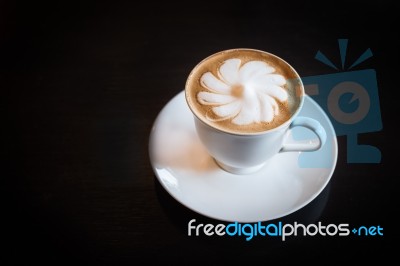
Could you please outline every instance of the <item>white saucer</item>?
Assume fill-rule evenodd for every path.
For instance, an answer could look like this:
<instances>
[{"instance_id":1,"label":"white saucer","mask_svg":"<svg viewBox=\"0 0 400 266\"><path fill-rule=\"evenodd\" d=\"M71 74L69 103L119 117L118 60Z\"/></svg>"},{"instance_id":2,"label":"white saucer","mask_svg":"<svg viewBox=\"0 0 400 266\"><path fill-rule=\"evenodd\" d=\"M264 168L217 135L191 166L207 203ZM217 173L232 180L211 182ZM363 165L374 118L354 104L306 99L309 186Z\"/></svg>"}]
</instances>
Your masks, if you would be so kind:
<instances>
[{"instance_id":1,"label":"white saucer","mask_svg":"<svg viewBox=\"0 0 400 266\"><path fill-rule=\"evenodd\" d=\"M165 106L156 119L151 132L149 147L150 158L153 169L159 181L169 194L185 206L203 215L219 220L231 222L254 222L271 220L282 217L300 209L312 201L322 191L329 181L336 165L338 151L335 133L332 125L325 113L310 97L306 97L300 116L307 116L318 120L327 131L328 140L325 146L317 152L305 153L294 152L280 153L268 161L262 169L255 173L247 175L234 175L219 168L212 158L208 154L198 138L194 127L193 116L185 101L184 91L176 96Z\"/></svg>"}]
</instances>

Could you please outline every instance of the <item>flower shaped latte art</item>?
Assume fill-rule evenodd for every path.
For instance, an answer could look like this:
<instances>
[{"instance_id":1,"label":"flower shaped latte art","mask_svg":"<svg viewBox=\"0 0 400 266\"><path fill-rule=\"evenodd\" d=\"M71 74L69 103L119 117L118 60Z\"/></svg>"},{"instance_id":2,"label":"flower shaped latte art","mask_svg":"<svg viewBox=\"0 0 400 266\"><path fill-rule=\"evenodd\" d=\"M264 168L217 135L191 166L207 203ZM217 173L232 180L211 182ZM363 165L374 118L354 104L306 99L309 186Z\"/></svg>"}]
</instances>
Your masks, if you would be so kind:
<instances>
[{"instance_id":1,"label":"flower shaped latte art","mask_svg":"<svg viewBox=\"0 0 400 266\"><path fill-rule=\"evenodd\" d=\"M199 92L197 96L199 103L203 105L211 105L213 113L219 117L216 121L231 119L233 124L240 125L245 125L253 123L266 122L271 122L275 116L279 114L279 109L277 101L283 102L287 100L288 96L287 91L282 87L287 83L283 75L273 74L276 70L263 61L250 61L242 65L240 59L229 59L224 62L218 70L218 79L210 72L203 74L200 80L201 85L208 90ZM207 116L211 121L213 119Z\"/></svg>"}]
</instances>

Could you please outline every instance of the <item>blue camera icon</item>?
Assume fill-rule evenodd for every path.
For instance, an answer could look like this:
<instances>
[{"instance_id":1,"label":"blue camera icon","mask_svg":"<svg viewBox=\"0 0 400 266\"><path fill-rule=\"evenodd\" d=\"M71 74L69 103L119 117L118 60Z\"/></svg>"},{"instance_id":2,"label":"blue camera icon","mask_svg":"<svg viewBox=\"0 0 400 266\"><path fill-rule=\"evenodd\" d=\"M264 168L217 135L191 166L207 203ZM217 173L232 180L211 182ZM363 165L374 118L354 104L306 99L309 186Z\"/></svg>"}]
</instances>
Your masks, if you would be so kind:
<instances>
[{"instance_id":1,"label":"blue camera icon","mask_svg":"<svg viewBox=\"0 0 400 266\"><path fill-rule=\"evenodd\" d=\"M315 100L323 109L330 119L335 129L337 136L346 136L347 140L347 163L379 163L381 160L381 153L378 148L370 145L357 143L359 134L375 132L382 130L382 123L376 73L375 69L365 69L367 70L347 71L330 74L304 77L302 79L307 94ZM339 45L343 71L347 44L347 39L339 39ZM335 65L320 52L318 50L316 59L333 68L338 69ZM356 62L351 65L349 69L372 56L372 52L369 48ZM304 154L304 158L299 159L301 165L305 167L312 167L313 161L303 159L313 155Z\"/></svg>"}]
</instances>

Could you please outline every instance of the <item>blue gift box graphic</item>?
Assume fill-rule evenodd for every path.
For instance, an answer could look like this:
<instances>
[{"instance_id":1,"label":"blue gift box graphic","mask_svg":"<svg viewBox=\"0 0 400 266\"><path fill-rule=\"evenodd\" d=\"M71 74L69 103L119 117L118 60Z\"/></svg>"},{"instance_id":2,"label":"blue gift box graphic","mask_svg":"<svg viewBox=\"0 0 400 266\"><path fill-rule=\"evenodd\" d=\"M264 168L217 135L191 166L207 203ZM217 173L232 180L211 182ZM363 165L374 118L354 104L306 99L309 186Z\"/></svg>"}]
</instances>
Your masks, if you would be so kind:
<instances>
[{"instance_id":1,"label":"blue gift box graphic","mask_svg":"<svg viewBox=\"0 0 400 266\"><path fill-rule=\"evenodd\" d=\"M347 136L347 163L379 163L381 160L381 153L378 148L367 144L358 144L358 134L374 132L382 130L382 121L381 117L376 72L374 69L370 69L353 71L348 71L353 67L359 64L372 56L371 50L367 49L345 72L341 72L330 74L305 77L301 78L305 86L306 93L316 101L323 109L330 119L335 129L337 136ZM345 70L345 61L348 39L338 39L342 66L342 70ZM301 166L308 167L318 167L313 165L312 154L302 154L299 159ZM337 70L339 69L327 58L319 50L314 58ZM296 138L304 138L301 136L293 136Z\"/></svg>"}]
</instances>

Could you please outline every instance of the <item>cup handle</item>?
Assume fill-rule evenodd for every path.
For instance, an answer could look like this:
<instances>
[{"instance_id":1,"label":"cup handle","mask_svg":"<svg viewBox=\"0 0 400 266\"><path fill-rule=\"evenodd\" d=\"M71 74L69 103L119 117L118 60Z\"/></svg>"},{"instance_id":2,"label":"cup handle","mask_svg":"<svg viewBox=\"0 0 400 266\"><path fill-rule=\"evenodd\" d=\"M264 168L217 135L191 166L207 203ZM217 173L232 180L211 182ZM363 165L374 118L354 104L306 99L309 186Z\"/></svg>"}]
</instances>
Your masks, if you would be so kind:
<instances>
[{"instance_id":1,"label":"cup handle","mask_svg":"<svg viewBox=\"0 0 400 266\"><path fill-rule=\"evenodd\" d=\"M306 151L306 152L319 150L325 143L327 137L325 129L322 126L317 120L307 117L296 117L292 122L289 129L299 126L307 128L314 132L317 136L319 140L318 143L284 143L280 151L280 152L299 151Z\"/></svg>"}]
</instances>

